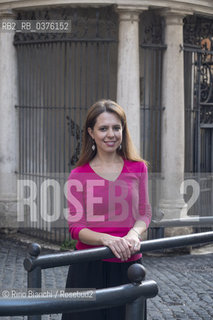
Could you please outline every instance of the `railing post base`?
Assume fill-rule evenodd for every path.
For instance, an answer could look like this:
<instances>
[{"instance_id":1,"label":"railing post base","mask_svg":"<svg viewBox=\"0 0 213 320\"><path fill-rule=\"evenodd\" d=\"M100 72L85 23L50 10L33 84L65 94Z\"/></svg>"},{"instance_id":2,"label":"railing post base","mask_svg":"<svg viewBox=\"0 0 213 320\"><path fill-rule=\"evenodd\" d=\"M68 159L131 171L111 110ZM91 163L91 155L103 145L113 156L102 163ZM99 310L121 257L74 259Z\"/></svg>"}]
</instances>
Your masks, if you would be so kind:
<instances>
[{"instance_id":1,"label":"railing post base","mask_svg":"<svg viewBox=\"0 0 213 320\"><path fill-rule=\"evenodd\" d=\"M146 308L146 299L142 297L139 298L130 303L126 304L126 315L125 320L145 320L147 319Z\"/></svg>"},{"instance_id":2,"label":"railing post base","mask_svg":"<svg viewBox=\"0 0 213 320\"><path fill-rule=\"evenodd\" d=\"M37 267L31 271L28 271L28 279L27 277L28 290L37 291L37 292L41 290L41 267ZM41 251L41 249L39 245L35 243L34 243L30 245L29 250L30 257L32 261L36 259L39 255ZM28 320L41 320L41 315L34 315L32 316L28 316Z\"/></svg>"}]
</instances>

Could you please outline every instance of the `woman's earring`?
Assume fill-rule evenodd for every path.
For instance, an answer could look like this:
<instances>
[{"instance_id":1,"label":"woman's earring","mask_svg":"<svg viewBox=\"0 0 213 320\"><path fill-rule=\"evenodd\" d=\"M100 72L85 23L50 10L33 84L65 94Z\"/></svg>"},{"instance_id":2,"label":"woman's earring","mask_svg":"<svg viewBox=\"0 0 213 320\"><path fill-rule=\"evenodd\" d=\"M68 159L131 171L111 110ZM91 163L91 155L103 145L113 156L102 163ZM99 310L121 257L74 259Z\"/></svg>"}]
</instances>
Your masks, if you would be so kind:
<instances>
[{"instance_id":1,"label":"woman's earring","mask_svg":"<svg viewBox=\"0 0 213 320\"><path fill-rule=\"evenodd\" d=\"M122 148L122 145L120 143L119 150L123 149Z\"/></svg>"},{"instance_id":2,"label":"woman's earring","mask_svg":"<svg viewBox=\"0 0 213 320\"><path fill-rule=\"evenodd\" d=\"M92 150L95 151L95 143L93 139L93 141Z\"/></svg>"}]
</instances>

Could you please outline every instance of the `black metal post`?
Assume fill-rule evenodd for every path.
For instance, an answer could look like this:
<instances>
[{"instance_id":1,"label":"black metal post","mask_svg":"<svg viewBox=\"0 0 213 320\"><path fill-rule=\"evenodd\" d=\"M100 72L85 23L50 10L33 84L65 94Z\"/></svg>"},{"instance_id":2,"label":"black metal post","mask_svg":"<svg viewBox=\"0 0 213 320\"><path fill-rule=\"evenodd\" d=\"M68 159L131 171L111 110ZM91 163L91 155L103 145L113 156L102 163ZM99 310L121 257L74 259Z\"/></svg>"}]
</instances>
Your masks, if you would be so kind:
<instances>
[{"instance_id":1,"label":"black metal post","mask_svg":"<svg viewBox=\"0 0 213 320\"><path fill-rule=\"evenodd\" d=\"M130 303L126 304L126 315L125 320L145 320L147 319L146 312L146 299L145 299L142 297L140 297Z\"/></svg>"},{"instance_id":2,"label":"black metal post","mask_svg":"<svg viewBox=\"0 0 213 320\"><path fill-rule=\"evenodd\" d=\"M27 280L28 290L37 291L37 292L41 290L41 267L37 267L31 271L28 271L28 276ZM30 257L29 259L33 262L39 255L41 251L41 247L36 243L32 243L29 247L29 253ZM28 316L28 320L41 320L41 316L39 315L31 315L33 316Z\"/></svg>"},{"instance_id":3,"label":"black metal post","mask_svg":"<svg viewBox=\"0 0 213 320\"><path fill-rule=\"evenodd\" d=\"M125 320L133 320L131 319L138 320L145 320L147 319L146 308L146 300L144 297L140 297L131 302L126 304L126 313ZM136 286L140 285L143 280L145 279L146 271L143 265L138 264L134 264L128 268L128 277L131 282Z\"/></svg>"}]
</instances>

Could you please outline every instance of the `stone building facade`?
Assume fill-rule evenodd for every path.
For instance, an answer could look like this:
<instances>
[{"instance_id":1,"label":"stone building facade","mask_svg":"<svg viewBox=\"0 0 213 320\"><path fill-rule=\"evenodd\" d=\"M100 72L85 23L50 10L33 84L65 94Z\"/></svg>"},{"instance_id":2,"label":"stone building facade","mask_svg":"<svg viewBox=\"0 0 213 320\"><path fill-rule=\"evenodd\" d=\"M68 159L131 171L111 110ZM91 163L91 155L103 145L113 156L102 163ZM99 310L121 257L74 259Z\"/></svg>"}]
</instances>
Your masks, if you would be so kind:
<instances>
[{"instance_id":1,"label":"stone building facade","mask_svg":"<svg viewBox=\"0 0 213 320\"><path fill-rule=\"evenodd\" d=\"M72 30L69 34L51 33L0 32L0 136L1 142L0 153L0 227L14 229L18 226L16 222L17 208L17 178L37 179L37 185L41 183L39 179L50 173L69 172L76 160L80 147L82 125L86 109L99 98L110 98L118 101L126 112L132 138L138 150L151 164L151 172L161 174L160 195L153 194L154 215L162 209L167 220L187 216L187 204L180 190L186 172L200 172L200 160L203 153L207 154L208 171L212 170L213 157L208 145L213 144L212 123L212 100L211 88L212 84L213 18L213 0L180 1L176 0L163 1L123 0L91 1L81 0L51 1L47 0L29 1L4 1L0 0L0 21L33 20L71 20ZM198 80L203 83L201 89L196 91L197 77L204 65L206 69L204 75ZM51 231L51 227L40 221L30 227ZM200 126L201 101L207 109L203 117L210 117ZM202 146L198 147L197 142L201 143L203 134L208 147L202 152ZM198 71L199 54L205 57L205 61ZM201 96L206 93L208 97L197 101L198 91ZM201 133L205 127L208 133ZM199 128L195 128L197 122Z\"/></svg>"}]
</instances>

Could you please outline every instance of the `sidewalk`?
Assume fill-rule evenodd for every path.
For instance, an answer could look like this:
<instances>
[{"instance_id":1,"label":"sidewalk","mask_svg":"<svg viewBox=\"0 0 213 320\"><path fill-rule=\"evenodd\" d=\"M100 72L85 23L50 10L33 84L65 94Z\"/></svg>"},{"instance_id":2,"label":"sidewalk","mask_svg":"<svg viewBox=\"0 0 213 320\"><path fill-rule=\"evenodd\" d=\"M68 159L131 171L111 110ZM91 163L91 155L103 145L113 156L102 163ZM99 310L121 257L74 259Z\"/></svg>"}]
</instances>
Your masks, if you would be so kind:
<instances>
[{"instance_id":1,"label":"sidewalk","mask_svg":"<svg viewBox=\"0 0 213 320\"><path fill-rule=\"evenodd\" d=\"M159 288L159 294L154 298L148 300L148 320L170 320L174 319L183 320L208 320L213 319L213 246L207 246L193 251L191 255L144 256L144 265L147 271L146 279L151 279L157 281ZM0 289L27 289L27 274L23 267L23 261L27 254L27 245L13 240L13 237L0 237ZM68 267L61 267L43 270L42 282L44 288L49 289L63 288L65 285L67 271ZM48 319L59 320L61 315L44 315L41 319ZM15 320L28 319L25 317L20 317L1 317L0 319L8 320L10 319ZM52 251L47 247L42 250L42 254ZM51 250L59 248L55 245Z\"/></svg>"}]
</instances>

